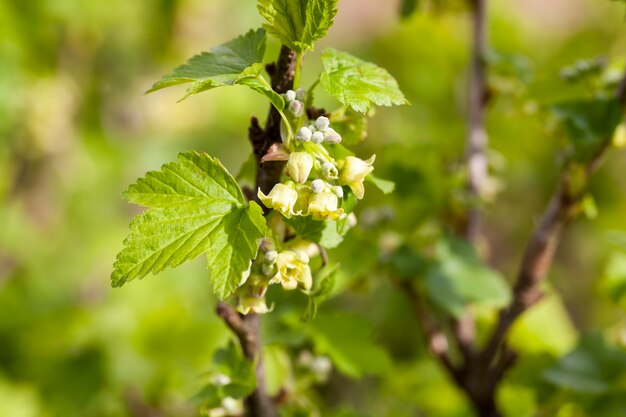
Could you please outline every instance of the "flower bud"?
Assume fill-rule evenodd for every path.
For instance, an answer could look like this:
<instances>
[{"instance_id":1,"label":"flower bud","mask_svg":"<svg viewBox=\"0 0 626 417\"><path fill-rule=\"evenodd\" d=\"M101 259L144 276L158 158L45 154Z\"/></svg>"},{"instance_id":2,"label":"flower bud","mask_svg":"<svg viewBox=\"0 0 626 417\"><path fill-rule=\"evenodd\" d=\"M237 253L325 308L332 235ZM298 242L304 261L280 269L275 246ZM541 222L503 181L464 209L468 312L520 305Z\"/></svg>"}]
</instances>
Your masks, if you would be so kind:
<instances>
[{"instance_id":1,"label":"flower bud","mask_svg":"<svg viewBox=\"0 0 626 417\"><path fill-rule=\"evenodd\" d=\"M316 132L312 134L311 141L314 143L319 144L323 142L324 140L324 136L323 132Z\"/></svg>"},{"instance_id":2,"label":"flower bud","mask_svg":"<svg viewBox=\"0 0 626 417\"><path fill-rule=\"evenodd\" d=\"M267 251L264 256L265 261L269 264L274 264L278 253L274 250L269 250L271 251Z\"/></svg>"},{"instance_id":3,"label":"flower bud","mask_svg":"<svg viewBox=\"0 0 626 417\"><path fill-rule=\"evenodd\" d=\"M319 179L312 180L311 187L314 193L320 193L325 189L326 185L326 184L323 180Z\"/></svg>"},{"instance_id":4,"label":"flower bud","mask_svg":"<svg viewBox=\"0 0 626 417\"><path fill-rule=\"evenodd\" d=\"M290 102L288 109L289 112L295 116L298 117L302 116L304 112L304 105L301 101L295 100Z\"/></svg>"},{"instance_id":5,"label":"flower bud","mask_svg":"<svg viewBox=\"0 0 626 417\"><path fill-rule=\"evenodd\" d=\"M337 179L338 177L338 171L336 165L331 162L328 161L323 163L321 168L323 177L327 179Z\"/></svg>"},{"instance_id":6,"label":"flower bud","mask_svg":"<svg viewBox=\"0 0 626 417\"><path fill-rule=\"evenodd\" d=\"M306 97L306 91L302 88L298 88L295 92L295 96L297 100L304 101Z\"/></svg>"},{"instance_id":7,"label":"flower bud","mask_svg":"<svg viewBox=\"0 0 626 417\"><path fill-rule=\"evenodd\" d=\"M343 214L344 210L338 207L338 198L334 193L326 192L321 192L323 193L314 194L309 202L308 213L312 215L314 219L319 220L331 219L336 220L340 218Z\"/></svg>"},{"instance_id":8,"label":"flower bud","mask_svg":"<svg viewBox=\"0 0 626 417\"><path fill-rule=\"evenodd\" d=\"M364 187L363 182L366 176L374 170L372 165L375 159L375 155L367 160L361 160L360 158L349 156L345 159L342 171L339 176L339 180L340 184L349 186L358 199L362 199L364 195Z\"/></svg>"},{"instance_id":9,"label":"flower bud","mask_svg":"<svg viewBox=\"0 0 626 417\"><path fill-rule=\"evenodd\" d=\"M300 213L294 213L293 209L298 197L298 192L292 188L282 183L277 183L272 189L268 195L265 195L259 188L257 195L263 204L267 207L281 212L284 216L289 218Z\"/></svg>"},{"instance_id":10,"label":"flower bud","mask_svg":"<svg viewBox=\"0 0 626 417\"><path fill-rule=\"evenodd\" d=\"M295 99L296 101L296 92L292 90L288 90L283 96L288 103L293 102Z\"/></svg>"},{"instance_id":11,"label":"flower bud","mask_svg":"<svg viewBox=\"0 0 626 417\"><path fill-rule=\"evenodd\" d=\"M313 132L307 127L301 127L296 135L296 139L303 142L308 142L310 141L313 134Z\"/></svg>"},{"instance_id":12,"label":"flower bud","mask_svg":"<svg viewBox=\"0 0 626 417\"><path fill-rule=\"evenodd\" d=\"M287 174L296 182L302 184L307 180L310 173L313 167L313 157L309 153L305 152L292 152L287 163Z\"/></svg>"},{"instance_id":13,"label":"flower bud","mask_svg":"<svg viewBox=\"0 0 626 417\"><path fill-rule=\"evenodd\" d=\"M342 137L335 130L331 128L327 128L324 132L324 141L330 144L337 144L341 142L342 141Z\"/></svg>"},{"instance_id":14,"label":"flower bud","mask_svg":"<svg viewBox=\"0 0 626 417\"><path fill-rule=\"evenodd\" d=\"M339 199L343 198L344 194L343 189L341 186L334 186L333 188L333 192L336 194Z\"/></svg>"},{"instance_id":15,"label":"flower bud","mask_svg":"<svg viewBox=\"0 0 626 417\"><path fill-rule=\"evenodd\" d=\"M324 116L319 116L316 120L314 124L315 125L315 129L322 132L326 130L329 126L330 122L328 118Z\"/></svg>"}]
</instances>

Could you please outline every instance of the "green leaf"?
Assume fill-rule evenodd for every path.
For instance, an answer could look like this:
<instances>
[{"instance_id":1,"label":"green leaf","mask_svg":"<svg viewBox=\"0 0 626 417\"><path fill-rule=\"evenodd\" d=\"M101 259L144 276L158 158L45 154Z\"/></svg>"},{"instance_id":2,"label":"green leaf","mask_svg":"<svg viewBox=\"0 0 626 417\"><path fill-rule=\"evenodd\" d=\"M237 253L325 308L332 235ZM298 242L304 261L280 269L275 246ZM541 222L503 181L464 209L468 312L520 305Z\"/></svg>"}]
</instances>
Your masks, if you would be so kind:
<instances>
[{"instance_id":1,"label":"green leaf","mask_svg":"<svg viewBox=\"0 0 626 417\"><path fill-rule=\"evenodd\" d=\"M267 23L263 25L267 32L273 35L283 44L299 53L313 49L315 41L325 36L328 30L332 26L334 18L337 12L337 0L259 0L258 9L261 15L266 19Z\"/></svg>"},{"instance_id":2,"label":"green leaf","mask_svg":"<svg viewBox=\"0 0 626 417\"><path fill-rule=\"evenodd\" d=\"M321 84L330 95L336 98L343 104L351 107L356 111L363 113L367 112L372 105L387 106L409 104L400 90L396 80L385 70L376 65L359 59L347 53L328 48L324 53L322 59L325 69L320 78Z\"/></svg>"},{"instance_id":3,"label":"green leaf","mask_svg":"<svg viewBox=\"0 0 626 417\"><path fill-rule=\"evenodd\" d=\"M583 337L578 347L558 361L554 366L544 372L543 377L552 384L580 393L595 394L605 393L616 384L626 371L626 351L609 344L601 334L591 333Z\"/></svg>"},{"instance_id":4,"label":"green leaf","mask_svg":"<svg viewBox=\"0 0 626 417\"><path fill-rule=\"evenodd\" d=\"M168 267L175 267L206 252L214 292L222 299L228 296L247 279L251 262L258 249L258 240L265 235L266 225L261 208L255 203L246 204L239 186L218 160L206 154L195 152L180 153L178 161L163 165L160 171L150 172L129 187L124 196L128 201L148 207L148 211L136 217L131 224L131 233L124 242L124 248L118 255L111 278L113 286L118 287L135 278L141 278L151 272L156 273Z\"/></svg>"},{"instance_id":5,"label":"green leaf","mask_svg":"<svg viewBox=\"0 0 626 417\"><path fill-rule=\"evenodd\" d=\"M152 86L146 93L150 93L168 87L181 84L191 83L181 101L191 95L222 86L239 85L245 85L269 98L274 105L280 109L284 108L284 102L281 96L271 90L267 82L262 81L261 73L263 69L262 62L266 47L266 37L264 29L252 30L245 34L199 55L194 56L184 65L178 67Z\"/></svg>"},{"instance_id":6,"label":"green leaf","mask_svg":"<svg viewBox=\"0 0 626 417\"><path fill-rule=\"evenodd\" d=\"M367 136L368 118L369 114L363 114L355 111L350 107L341 107L340 109L332 113L330 117L332 123L332 127L342 136L342 144L347 145L356 145L362 142Z\"/></svg>"},{"instance_id":7,"label":"green leaf","mask_svg":"<svg viewBox=\"0 0 626 417\"><path fill-rule=\"evenodd\" d=\"M326 221L315 220L309 216L295 216L290 219L284 219L288 225L292 227L300 237L310 240L320 245L325 248L330 249L337 247L342 242L345 235L350 229L347 218L338 220L324 220Z\"/></svg>"},{"instance_id":8,"label":"green leaf","mask_svg":"<svg viewBox=\"0 0 626 417\"><path fill-rule=\"evenodd\" d=\"M315 318L317 314L319 304L325 300L329 296L333 289L335 282L335 275L339 268L339 264L330 265L325 265L316 275L314 281L318 283L317 288L308 295L308 300L307 307L302 317L302 321L309 321Z\"/></svg>"},{"instance_id":9,"label":"green leaf","mask_svg":"<svg viewBox=\"0 0 626 417\"><path fill-rule=\"evenodd\" d=\"M460 317L468 304L478 304L494 308L499 308L508 304L511 297L510 288L502 276L481 262L473 248L468 242L454 238L440 239L437 246L436 255L437 262L426 274L425 284L428 295L436 305L453 316Z\"/></svg>"},{"instance_id":10,"label":"green leaf","mask_svg":"<svg viewBox=\"0 0 626 417\"><path fill-rule=\"evenodd\" d=\"M409 17L414 13L417 8L418 4L418 0L402 0L401 4L400 13L401 17L404 19Z\"/></svg>"},{"instance_id":11,"label":"green leaf","mask_svg":"<svg viewBox=\"0 0 626 417\"><path fill-rule=\"evenodd\" d=\"M274 344L263 347L263 362L265 371L266 389L270 396L276 396L293 378L293 371L291 363L291 360L287 351L284 347Z\"/></svg>"},{"instance_id":12,"label":"green leaf","mask_svg":"<svg viewBox=\"0 0 626 417\"><path fill-rule=\"evenodd\" d=\"M372 174L369 174L366 178L366 180L373 184L384 194L389 194L395 190L395 183L392 181L379 178Z\"/></svg>"},{"instance_id":13,"label":"green leaf","mask_svg":"<svg viewBox=\"0 0 626 417\"><path fill-rule=\"evenodd\" d=\"M245 358L243 354L237 346L231 341L227 348L219 349L215 354L213 358L213 363L219 371L230 378L230 382L226 385L222 387L224 397L243 398L249 395L256 387L256 379L254 369L254 363Z\"/></svg>"},{"instance_id":14,"label":"green leaf","mask_svg":"<svg viewBox=\"0 0 626 417\"><path fill-rule=\"evenodd\" d=\"M604 271L603 275L599 281L598 285L600 292L614 303L626 307L626 253L615 252L610 257Z\"/></svg>"},{"instance_id":15,"label":"green leaf","mask_svg":"<svg viewBox=\"0 0 626 417\"><path fill-rule=\"evenodd\" d=\"M328 355L341 373L352 378L359 378L365 374L383 374L391 368L391 361L386 351L371 340L372 330L371 322L364 318L350 313L319 314L316 319L309 323L308 329L315 345L316 353Z\"/></svg>"},{"instance_id":16,"label":"green leaf","mask_svg":"<svg viewBox=\"0 0 626 417\"><path fill-rule=\"evenodd\" d=\"M611 140L615 129L623 118L623 109L616 99L598 98L587 100L567 102L554 105L552 111L563 126L573 145L576 159L583 160L593 157L600 147L604 146L606 142Z\"/></svg>"},{"instance_id":17,"label":"green leaf","mask_svg":"<svg viewBox=\"0 0 626 417\"><path fill-rule=\"evenodd\" d=\"M546 297L523 314L513 325L507 337L507 342L515 351L525 355L536 354L549 354L554 357L559 357L569 351L575 346L578 335L576 330L561 299L557 294L549 293Z\"/></svg>"}]
</instances>

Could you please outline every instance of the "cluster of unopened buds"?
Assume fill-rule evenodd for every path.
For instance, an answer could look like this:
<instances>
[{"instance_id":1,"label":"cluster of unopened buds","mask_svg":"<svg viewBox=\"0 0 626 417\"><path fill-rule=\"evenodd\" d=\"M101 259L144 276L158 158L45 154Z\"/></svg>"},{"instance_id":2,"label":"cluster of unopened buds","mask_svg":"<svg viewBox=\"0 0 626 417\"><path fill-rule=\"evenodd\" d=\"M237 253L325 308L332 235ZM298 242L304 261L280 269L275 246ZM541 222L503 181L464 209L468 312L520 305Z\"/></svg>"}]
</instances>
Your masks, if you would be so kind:
<instances>
[{"instance_id":1,"label":"cluster of unopened buds","mask_svg":"<svg viewBox=\"0 0 626 417\"><path fill-rule=\"evenodd\" d=\"M313 277L309 263L311 258L319 255L319 248L314 243L304 240L297 240L280 251L266 248L265 252L258 259L253 267L253 271L245 286L239 289L238 311L243 314L253 313L258 314L264 314L272 310L266 305L265 295L269 285L274 284L280 284L284 290L293 290L298 289L305 292L310 291L313 283ZM265 241L264 246L274 246L269 241Z\"/></svg>"},{"instance_id":2,"label":"cluster of unopened buds","mask_svg":"<svg viewBox=\"0 0 626 417\"><path fill-rule=\"evenodd\" d=\"M282 95L286 103L287 108L290 113L294 116L299 117L304 114L305 107L304 102L306 93L304 89L300 88L296 90L289 90L284 94Z\"/></svg>"},{"instance_id":3,"label":"cluster of unopened buds","mask_svg":"<svg viewBox=\"0 0 626 417\"><path fill-rule=\"evenodd\" d=\"M341 203L344 196L344 186L348 186L357 199L362 199L364 195L363 181L368 174L372 172L375 155L365 161L352 155L336 161L331 155L324 145L334 145L340 143L342 139L339 133L332 128L328 117L320 116L308 125L299 129L287 161L285 172L287 178L282 182L275 185L267 195L258 189L258 197L265 206L278 211L288 218L295 216L311 216L317 220L337 220L345 216Z\"/></svg>"}]
</instances>

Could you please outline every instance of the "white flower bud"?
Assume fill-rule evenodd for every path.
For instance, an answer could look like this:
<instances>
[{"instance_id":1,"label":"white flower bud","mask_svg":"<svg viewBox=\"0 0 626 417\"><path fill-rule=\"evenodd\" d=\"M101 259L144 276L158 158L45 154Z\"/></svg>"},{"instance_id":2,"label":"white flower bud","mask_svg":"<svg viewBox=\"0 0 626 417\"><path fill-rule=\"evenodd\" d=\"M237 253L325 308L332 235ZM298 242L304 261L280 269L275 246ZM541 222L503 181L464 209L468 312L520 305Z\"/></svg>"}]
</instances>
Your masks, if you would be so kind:
<instances>
[{"instance_id":1,"label":"white flower bud","mask_svg":"<svg viewBox=\"0 0 626 417\"><path fill-rule=\"evenodd\" d=\"M267 251L264 256L265 261L269 264L274 264L278 253L274 250L269 250L271 251Z\"/></svg>"},{"instance_id":2,"label":"white flower bud","mask_svg":"<svg viewBox=\"0 0 626 417\"><path fill-rule=\"evenodd\" d=\"M308 142L310 141L313 134L313 132L307 127L301 127L296 135L296 139L303 142Z\"/></svg>"},{"instance_id":3,"label":"white flower bud","mask_svg":"<svg viewBox=\"0 0 626 417\"><path fill-rule=\"evenodd\" d=\"M324 134L321 132L316 132L312 134L311 141L314 143L319 144L323 142L324 140Z\"/></svg>"},{"instance_id":4,"label":"white flower bud","mask_svg":"<svg viewBox=\"0 0 626 417\"><path fill-rule=\"evenodd\" d=\"M292 90L288 90L283 96L288 103L293 102L295 99L296 101L296 92Z\"/></svg>"},{"instance_id":5,"label":"white flower bud","mask_svg":"<svg viewBox=\"0 0 626 417\"><path fill-rule=\"evenodd\" d=\"M290 103L288 109L289 112L295 116L298 117L302 116L304 112L304 105L301 101L295 100L291 102Z\"/></svg>"},{"instance_id":6,"label":"white flower bud","mask_svg":"<svg viewBox=\"0 0 626 417\"><path fill-rule=\"evenodd\" d=\"M336 166L331 162L326 161L328 162L323 163L321 168L322 170L322 174L325 179L337 179L338 177L338 171Z\"/></svg>"},{"instance_id":7,"label":"white flower bud","mask_svg":"<svg viewBox=\"0 0 626 417\"><path fill-rule=\"evenodd\" d=\"M343 188L340 186L334 186L333 189L334 193L336 194L338 198L342 199L344 195Z\"/></svg>"},{"instance_id":8,"label":"white flower bud","mask_svg":"<svg viewBox=\"0 0 626 417\"><path fill-rule=\"evenodd\" d=\"M352 227L356 226L358 221L356 216L354 213L350 213L347 218L347 224L351 227Z\"/></svg>"},{"instance_id":9,"label":"white flower bud","mask_svg":"<svg viewBox=\"0 0 626 417\"><path fill-rule=\"evenodd\" d=\"M228 415L235 415L239 413L240 411L240 403L235 398L229 397L225 397L222 401L222 407Z\"/></svg>"},{"instance_id":10,"label":"white flower bud","mask_svg":"<svg viewBox=\"0 0 626 417\"><path fill-rule=\"evenodd\" d=\"M315 126L316 130L324 132L329 126L330 122L328 118L324 116L319 116L315 122Z\"/></svg>"},{"instance_id":11,"label":"white flower bud","mask_svg":"<svg viewBox=\"0 0 626 417\"><path fill-rule=\"evenodd\" d=\"M325 189L326 185L326 184L323 180L319 179L317 179L312 181L311 186L312 190L316 193L320 193Z\"/></svg>"},{"instance_id":12,"label":"white flower bud","mask_svg":"<svg viewBox=\"0 0 626 417\"><path fill-rule=\"evenodd\" d=\"M324 141L330 144L337 144L341 142L342 141L342 137L335 130L331 128L327 128L324 132Z\"/></svg>"},{"instance_id":13,"label":"white flower bud","mask_svg":"<svg viewBox=\"0 0 626 417\"><path fill-rule=\"evenodd\" d=\"M302 184L307 180L310 173L313 167L314 162L313 158L309 153L305 152L292 152L287 163L287 174L296 182Z\"/></svg>"},{"instance_id":14,"label":"white flower bud","mask_svg":"<svg viewBox=\"0 0 626 417\"><path fill-rule=\"evenodd\" d=\"M223 386L227 385L231 382L231 378L224 374L219 373L213 376L212 381L213 385L218 386Z\"/></svg>"},{"instance_id":15,"label":"white flower bud","mask_svg":"<svg viewBox=\"0 0 626 417\"><path fill-rule=\"evenodd\" d=\"M304 101L306 96L306 91L302 88L298 88L295 92L295 96L297 100Z\"/></svg>"}]
</instances>

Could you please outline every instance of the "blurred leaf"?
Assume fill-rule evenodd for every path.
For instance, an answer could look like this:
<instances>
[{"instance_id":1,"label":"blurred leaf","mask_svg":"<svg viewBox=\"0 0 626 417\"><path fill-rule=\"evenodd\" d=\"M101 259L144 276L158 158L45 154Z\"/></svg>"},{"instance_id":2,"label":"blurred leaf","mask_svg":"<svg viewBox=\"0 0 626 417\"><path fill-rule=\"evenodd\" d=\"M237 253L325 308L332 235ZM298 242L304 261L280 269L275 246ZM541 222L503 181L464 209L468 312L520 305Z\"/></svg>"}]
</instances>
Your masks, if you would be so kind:
<instances>
[{"instance_id":1,"label":"blurred leaf","mask_svg":"<svg viewBox=\"0 0 626 417\"><path fill-rule=\"evenodd\" d=\"M402 278L413 279L417 278L424 274L431 265L430 261L418 252L413 249L409 244L401 244L394 252L391 259L391 265L396 273Z\"/></svg>"},{"instance_id":2,"label":"blurred leaf","mask_svg":"<svg viewBox=\"0 0 626 417\"><path fill-rule=\"evenodd\" d=\"M265 372L266 384L266 388L269 395L274 396L278 394L282 388L288 388L286 386L289 380L293 377L292 370L291 360L285 348L274 344L263 347L263 361Z\"/></svg>"},{"instance_id":3,"label":"blurred leaf","mask_svg":"<svg viewBox=\"0 0 626 417\"><path fill-rule=\"evenodd\" d=\"M511 297L511 292L508 285L501 275L484 264L477 256L473 248L468 242L455 238L445 238L440 240L437 246L435 258L438 262L427 272L425 283L427 293L435 304L455 317L460 317L464 312L466 305L475 303L490 307L497 308L507 305Z\"/></svg>"},{"instance_id":4,"label":"blurred leaf","mask_svg":"<svg viewBox=\"0 0 626 417\"><path fill-rule=\"evenodd\" d=\"M359 59L347 53L330 48L325 50L322 59L325 69L320 78L321 84L330 95L336 98L343 104L352 107L356 112L366 113L373 104L381 106L401 105L409 103L400 90L397 81L385 70L376 65Z\"/></svg>"},{"instance_id":5,"label":"blurred leaf","mask_svg":"<svg viewBox=\"0 0 626 417\"><path fill-rule=\"evenodd\" d=\"M586 160L594 155L606 142L611 140L614 132L623 117L623 111L621 105L614 99L598 99L560 103L552 107L552 111L564 127L573 145L577 159Z\"/></svg>"},{"instance_id":6,"label":"blurred leaf","mask_svg":"<svg viewBox=\"0 0 626 417\"><path fill-rule=\"evenodd\" d=\"M368 121L369 114L365 114L354 111L351 107L341 107L340 109L332 113L330 117L332 123L332 127L342 136L342 144L347 145L355 145L362 142L367 137Z\"/></svg>"},{"instance_id":7,"label":"blurred leaf","mask_svg":"<svg viewBox=\"0 0 626 417\"><path fill-rule=\"evenodd\" d=\"M626 254L617 252L612 254L598 285L601 292L609 298L612 302L626 307Z\"/></svg>"},{"instance_id":8,"label":"blurred leaf","mask_svg":"<svg viewBox=\"0 0 626 417\"><path fill-rule=\"evenodd\" d=\"M283 44L300 53L314 48L314 42L324 37L331 26L337 11L337 0L258 0L258 10L268 23L263 25L267 32L273 35Z\"/></svg>"},{"instance_id":9,"label":"blurred leaf","mask_svg":"<svg viewBox=\"0 0 626 417\"><path fill-rule=\"evenodd\" d=\"M594 394L600 394L609 390L626 372L626 351L609 345L600 333L592 333L584 336L575 350L565 356L549 369L545 371L543 375L546 380L557 386L581 393Z\"/></svg>"},{"instance_id":10,"label":"blurred leaf","mask_svg":"<svg viewBox=\"0 0 626 417\"><path fill-rule=\"evenodd\" d=\"M372 174L369 174L366 178L366 180L373 184L384 194L389 194L395 190L395 183L392 181L379 178Z\"/></svg>"},{"instance_id":11,"label":"blurred leaf","mask_svg":"<svg viewBox=\"0 0 626 417\"><path fill-rule=\"evenodd\" d=\"M150 172L129 187L124 196L128 201L150 207L148 211L136 217L131 224L131 233L124 242L124 248L118 255L111 278L113 286L118 287L135 278L141 278L151 272L157 273L169 266L174 267L201 254L206 252L214 292L221 298L227 297L247 279L251 263L258 249L258 239L264 236L266 226L261 208L253 202L247 205L237 183L216 158L197 152L180 153L178 161L163 165L161 171Z\"/></svg>"},{"instance_id":12,"label":"blurred leaf","mask_svg":"<svg viewBox=\"0 0 626 417\"><path fill-rule=\"evenodd\" d=\"M401 4L400 13L400 14L402 18L407 18L411 16L415 11L417 8L418 4L418 0L402 0Z\"/></svg>"},{"instance_id":13,"label":"blurred leaf","mask_svg":"<svg viewBox=\"0 0 626 417\"><path fill-rule=\"evenodd\" d=\"M550 293L538 303L524 313L513 325L507 338L508 343L515 351L527 354L537 354L548 353L555 357L563 355L574 347L577 337L577 332L560 297L554 293Z\"/></svg>"},{"instance_id":14,"label":"blurred leaf","mask_svg":"<svg viewBox=\"0 0 626 417\"><path fill-rule=\"evenodd\" d=\"M266 35L263 29L249 31L248 33L214 48L209 52L204 52L191 58L185 65L181 65L165 76L146 92L150 93L171 86L188 83L192 83L182 100L191 95L222 86L237 85L245 85L267 97L273 105L280 109L284 108L284 102L281 96L274 92L261 75L263 68L262 62L266 47Z\"/></svg>"},{"instance_id":15,"label":"blurred leaf","mask_svg":"<svg viewBox=\"0 0 626 417\"><path fill-rule=\"evenodd\" d=\"M386 351L371 341L372 325L366 318L349 313L325 313L320 315L308 325L309 332L313 340L317 354L327 354L341 373L352 378L359 378L365 374L383 374L391 369L391 361Z\"/></svg>"},{"instance_id":16,"label":"blurred leaf","mask_svg":"<svg viewBox=\"0 0 626 417\"><path fill-rule=\"evenodd\" d=\"M316 274L315 281L317 283L317 288L308 295L308 300L306 309L302 316L302 320L307 321L314 319L317 314L318 309L318 305L328 297L332 291L335 283L335 275L339 267L338 263L331 265L326 265Z\"/></svg>"}]
</instances>

